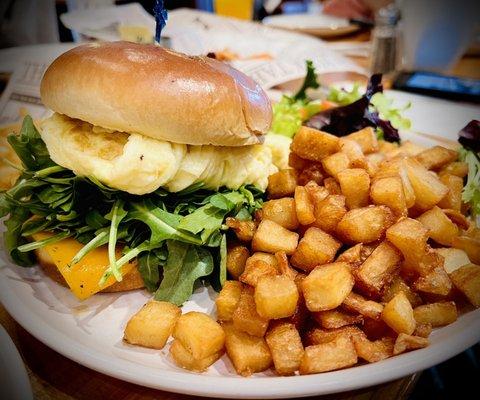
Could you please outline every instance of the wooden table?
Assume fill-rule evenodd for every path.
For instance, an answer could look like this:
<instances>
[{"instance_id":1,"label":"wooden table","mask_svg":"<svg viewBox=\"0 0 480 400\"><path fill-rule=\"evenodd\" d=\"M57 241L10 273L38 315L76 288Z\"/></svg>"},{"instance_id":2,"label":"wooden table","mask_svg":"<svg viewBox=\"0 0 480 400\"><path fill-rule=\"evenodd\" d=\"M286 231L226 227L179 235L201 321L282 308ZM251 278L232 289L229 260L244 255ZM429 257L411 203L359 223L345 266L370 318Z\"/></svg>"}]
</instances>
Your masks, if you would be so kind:
<instances>
[{"instance_id":1,"label":"wooden table","mask_svg":"<svg viewBox=\"0 0 480 400\"><path fill-rule=\"evenodd\" d=\"M36 400L54 399L65 400L94 400L98 399L107 400L142 400L165 399L171 400L188 399L196 399L197 397L171 393L146 388L110 377L84 367L66 358L42 344L17 324L0 303L0 322L5 328L13 339L25 362ZM385 384L357 391L320 397L324 400L337 399L365 400L406 399L413 389L420 374L416 374L411 376ZM453 71L454 75L476 78L480 78L480 56L469 56L461 59ZM360 32L352 36L340 39L363 41L368 40L369 35L365 32ZM367 65L369 60L363 59L354 59L360 64Z\"/></svg>"}]
</instances>

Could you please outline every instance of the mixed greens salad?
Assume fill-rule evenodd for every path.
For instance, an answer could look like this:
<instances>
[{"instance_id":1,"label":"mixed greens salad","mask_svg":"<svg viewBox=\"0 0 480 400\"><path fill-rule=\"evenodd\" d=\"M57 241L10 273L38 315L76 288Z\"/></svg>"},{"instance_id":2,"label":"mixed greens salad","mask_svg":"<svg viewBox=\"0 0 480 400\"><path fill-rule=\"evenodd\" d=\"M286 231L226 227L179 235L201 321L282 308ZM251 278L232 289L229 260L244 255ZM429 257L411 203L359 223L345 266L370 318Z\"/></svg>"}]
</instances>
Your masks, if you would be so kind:
<instances>
[{"instance_id":1,"label":"mixed greens salad","mask_svg":"<svg viewBox=\"0 0 480 400\"><path fill-rule=\"evenodd\" d=\"M381 74L373 75L370 79L365 93L361 93L360 84L356 82L350 90L331 86L325 100L313 100L307 96L307 89L316 89L320 87L312 61L307 61L306 66L307 70L306 77L300 90L293 96L283 96L279 103L274 105L274 117L272 127L272 132L290 137L294 136L302 124L316 128L339 136L343 136L368 126L374 127L379 137L392 142L400 142L400 137L398 133L398 129L409 129L411 124L409 119L402 116L402 112L409 108L411 104L407 104L400 108L395 106L393 100L384 95L381 80Z\"/></svg>"}]
</instances>

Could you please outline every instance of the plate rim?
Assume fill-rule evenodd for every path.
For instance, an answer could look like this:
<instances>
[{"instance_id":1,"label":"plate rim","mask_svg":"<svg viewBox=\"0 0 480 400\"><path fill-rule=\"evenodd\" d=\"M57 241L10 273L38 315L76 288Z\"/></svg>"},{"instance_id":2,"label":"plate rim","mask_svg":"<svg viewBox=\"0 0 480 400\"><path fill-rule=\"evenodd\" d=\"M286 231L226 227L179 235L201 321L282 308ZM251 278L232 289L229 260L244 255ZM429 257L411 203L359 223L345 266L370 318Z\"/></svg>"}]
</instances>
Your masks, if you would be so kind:
<instances>
[{"instance_id":1,"label":"plate rim","mask_svg":"<svg viewBox=\"0 0 480 400\"><path fill-rule=\"evenodd\" d=\"M344 392L364 388L391 381L427 368L444 361L463 351L480 340L480 308L465 314L460 317L469 320L469 328L448 337L440 343L432 344L426 348L403 354L383 361L320 374L284 377L265 377L245 378L238 376L213 376L185 371L173 371L162 369L157 370L122 358L115 358L115 368L112 368L112 357L107 354L97 353L87 346L76 342L64 333L51 327L36 314L29 312L29 308L16 297L15 290L5 282L9 279L4 272L12 269L3 263L0 273L0 301L9 313L18 323L38 340L55 351L72 360L91 369L122 380L146 387L178 393L201 396L250 399L255 398L278 398L301 397ZM446 331L459 321L436 331ZM382 363L386 368L377 369ZM353 370L358 373L352 375Z\"/></svg>"}]
</instances>

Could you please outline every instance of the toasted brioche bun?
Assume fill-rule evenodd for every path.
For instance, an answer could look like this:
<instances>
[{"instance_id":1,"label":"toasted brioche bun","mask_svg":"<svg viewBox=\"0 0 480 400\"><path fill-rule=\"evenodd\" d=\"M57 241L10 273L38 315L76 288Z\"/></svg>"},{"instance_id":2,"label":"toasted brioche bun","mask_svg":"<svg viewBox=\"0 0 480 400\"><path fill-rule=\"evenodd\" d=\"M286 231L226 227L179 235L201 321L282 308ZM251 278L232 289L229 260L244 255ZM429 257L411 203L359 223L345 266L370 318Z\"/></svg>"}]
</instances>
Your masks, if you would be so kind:
<instances>
[{"instance_id":1,"label":"toasted brioche bun","mask_svg":"<svg viewBox=\"0 0 480 400\"><path fill-rule=\"evenodd\" d=\"M205 57L192 57L156 46L126 42L95 43L79 46L59 56L46 71L41 84L41 97L44 104L56 112L105 128L117 131L141 134L155 139L191 145L241 146L262 143L262 137L269 129L272 117L271 105L264 91L250 78L224 63Z\"/></svg>"},{"instance_id":2,"label":"toasted brioche bun","mask_svg":"<svg viewBox=\"0 0 480 400\"><path fill-rule=\"evenodd\" d=\"M130 272L123 277L122 281L114 283L114 284L102 290L101 292L106 293L120 292L133 290L143 288L144 286L144 282L137 268L133 268ZM66 287L68 286L65 280L48 253L45 249L37 249L35 251L38 263L47 276L56 282Z\"/></svg>"}]
</instances>

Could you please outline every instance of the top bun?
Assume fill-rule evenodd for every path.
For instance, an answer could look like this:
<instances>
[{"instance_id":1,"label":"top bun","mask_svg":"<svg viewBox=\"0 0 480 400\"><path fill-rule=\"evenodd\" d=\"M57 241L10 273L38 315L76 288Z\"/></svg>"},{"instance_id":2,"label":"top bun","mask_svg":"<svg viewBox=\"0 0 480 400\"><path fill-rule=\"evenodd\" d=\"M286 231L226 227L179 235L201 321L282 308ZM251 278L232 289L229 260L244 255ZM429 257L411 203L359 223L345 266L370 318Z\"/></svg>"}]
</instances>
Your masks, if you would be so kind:
<instances>
[{"instance_id":1,"label":"top bun","mask_svg":"<svg viewBox=\"0 0 480 400\"><path fill-rule=\"evenodd\" d=\"M264 91L250 78L226 64L206 57L192 57L153 45L138 44L127 42L96 43L79 46L59 56L46 71L41 84L41 97L44 104L56 112L111 130L141 134L155 139L191 145L240 146L261 143L271 123L272 116L271 105Z\"/></svg>"}]
</instances>

